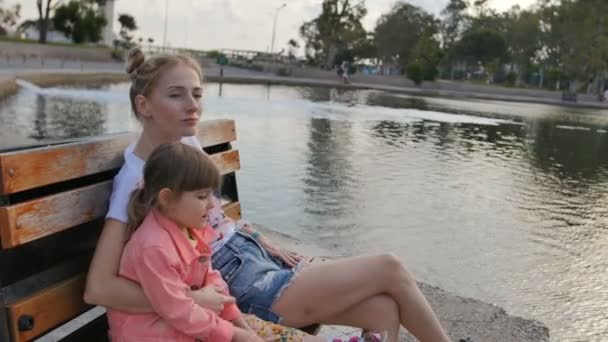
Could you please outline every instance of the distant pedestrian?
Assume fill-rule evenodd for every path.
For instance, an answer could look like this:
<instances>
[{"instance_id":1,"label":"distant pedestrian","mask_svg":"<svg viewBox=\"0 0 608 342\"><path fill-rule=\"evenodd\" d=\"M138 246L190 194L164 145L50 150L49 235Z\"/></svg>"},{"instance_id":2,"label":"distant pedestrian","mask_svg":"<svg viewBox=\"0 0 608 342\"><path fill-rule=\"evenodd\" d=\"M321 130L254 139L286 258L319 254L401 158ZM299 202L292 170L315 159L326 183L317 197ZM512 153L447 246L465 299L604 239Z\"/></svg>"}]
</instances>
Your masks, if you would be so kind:
<instances>
[{"instance_id":1,"label":"distant pedestrian","mask_svg":"<svg viewBox=\"0 0 608 342\"><path fill-rule=\"evenodd\" d=\"M603 95L604 102L607 102L608 104L608 87L607 87L604 92Z\"/></svg>"},{"instance_id":2,"label":"distant pedestrian","mask_svg":"<svg viewBox=\"0 0 608 342\"><path fill-rule=\"evenodd\" d=\"M341 65L342 73L342 77L345 84L348 84L349 82L349 74L350 64L348 61L344 60Z\"/></svg>"}]
</instances>

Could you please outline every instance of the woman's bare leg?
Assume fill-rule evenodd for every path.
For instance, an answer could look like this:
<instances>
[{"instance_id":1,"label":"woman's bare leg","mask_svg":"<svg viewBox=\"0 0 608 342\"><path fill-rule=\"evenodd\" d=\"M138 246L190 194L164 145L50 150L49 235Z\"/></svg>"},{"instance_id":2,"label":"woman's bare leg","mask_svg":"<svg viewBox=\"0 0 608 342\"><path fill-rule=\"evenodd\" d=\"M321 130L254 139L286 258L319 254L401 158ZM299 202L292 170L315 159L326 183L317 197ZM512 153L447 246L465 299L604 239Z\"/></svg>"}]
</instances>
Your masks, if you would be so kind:
<instances>
[{"instance_id":1,"label":"woman's bare leg","mask_svg":"<svg viewBox=\"0 0 608 342\"><path fill-rule=\"evenodd\" d=\"M374 256L350 258L308 266L303 268L293 282L273 304L272 310L284 318L283 324L299 327L315 323L326 323L369 298L386 293L398 304L400 323L421 341L449 341L433 311L418 287L412 275L406 271L398 259L391 255ZM362 327L358 322L348 321L341 324Z\"/></svg>"}]
</instances>

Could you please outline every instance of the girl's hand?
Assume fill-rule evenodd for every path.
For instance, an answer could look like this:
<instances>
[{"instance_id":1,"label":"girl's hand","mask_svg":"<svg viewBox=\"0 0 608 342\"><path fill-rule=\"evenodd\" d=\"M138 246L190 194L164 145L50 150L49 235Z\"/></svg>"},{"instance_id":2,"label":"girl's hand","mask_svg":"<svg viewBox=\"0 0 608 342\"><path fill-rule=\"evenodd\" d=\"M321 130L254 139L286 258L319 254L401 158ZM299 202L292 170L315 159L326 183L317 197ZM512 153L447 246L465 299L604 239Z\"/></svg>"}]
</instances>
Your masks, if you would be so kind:
<instances>
[{"instance_id":1,"label":"girl's hand","mask_svg":"<svg viewBox=\"0 0 608 342\"><path fill-rule=\"evenodd\" d=\"M232 321L233 325L236 327L242 328L248 330L252 330L251 328L242 316Z\"/></svg>"},{"instance_id":2,"label":"girl's hand","mask_svg":"<svg viewBox=\"0 0 608 342\"><path fill-rule=\"evenodd\" d=\"M263 340L259 337L251 330L240 328L235 326L234 329L234 333L232 341L235 342L263 342Z\"/></svg>"},{"instance_id":3,"label":"girl's hand","mask_svg":"<svg viewBox=\"0 0 608 342\"><path fill-rule=\"evenodd\" d=\"M190 291L190 296L194 299L195 303L202 307L213 311L218 314L220 314L224 308L224 305L231 303L235 303L236 301L234 297L224 295L222 292L222 289L214 285L209 285L199 289Z\"/></svg>"}]
</instances>

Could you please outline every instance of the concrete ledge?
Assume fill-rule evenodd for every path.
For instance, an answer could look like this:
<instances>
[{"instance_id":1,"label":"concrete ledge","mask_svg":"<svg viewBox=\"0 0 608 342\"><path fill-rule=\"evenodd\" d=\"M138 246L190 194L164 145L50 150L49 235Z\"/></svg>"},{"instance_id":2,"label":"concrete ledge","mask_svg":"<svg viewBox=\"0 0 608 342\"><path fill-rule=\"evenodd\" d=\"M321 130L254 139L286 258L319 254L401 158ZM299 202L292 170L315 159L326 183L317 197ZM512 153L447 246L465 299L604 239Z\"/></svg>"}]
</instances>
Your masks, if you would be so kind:
<instances>
[{"instance_id":1,"label":"concrete ledge","mask_svg":"<svg viewBox=\"0 0 608 342\"><path fill-rule=\"evenodd\" d=\"M16 78L20 78L39 86L46 87L60 85L68 85L79 84L94 85L121 82L125 82L129 80L127 73L109 72L102 73L82 72L68 72L64 73L36 73L18 74Z\"/></svg>"},{"instance_id":2,"label":"concrete ledge","mask_svg":"<svg viewBox=\"0 0 608 342\"><path fill-rule=\"evenodd\" d=\"M121 72L100 72L96 73L90 72L68 72L46 73L37 73L30 72L18 74L15 76L0 76L0 101L17 93L18 89L15 79L20 78L37 85L43 87L62 85L74 85L78 84L87 85L101 85L111 83L125 82L129 80L128 75Z\"/></svg>"},{"instance_id":3,"label":"concrete ledge","mask_svg":"<svg viewBox=\"0 0 608 342\"><path fill-rule=\"evenodd\" d=\"M16 84L15 79L14 77L8 77L4 78L0 77L0 100L13 95L17 93L18 89L18 85Z\"/></svg>"}]
</instances>

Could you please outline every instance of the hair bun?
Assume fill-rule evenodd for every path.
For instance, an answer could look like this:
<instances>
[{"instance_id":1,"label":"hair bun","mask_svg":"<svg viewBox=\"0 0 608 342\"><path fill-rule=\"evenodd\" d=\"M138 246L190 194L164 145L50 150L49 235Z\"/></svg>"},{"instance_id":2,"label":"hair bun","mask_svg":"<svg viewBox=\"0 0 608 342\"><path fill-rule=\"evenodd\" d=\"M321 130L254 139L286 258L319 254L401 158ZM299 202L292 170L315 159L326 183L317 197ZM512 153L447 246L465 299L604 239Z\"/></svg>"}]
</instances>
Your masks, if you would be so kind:
<instances>
[{"instance_id":1,"label":"hair bun","mask_svg":"<svg viewBox=\"0 0 608 342\"><path fill-rule=\"evenodd\" d=\"M143 52L140 47L137 47L133 48L129 51L127 56L126 71L129 74L131 74L136 70L144 63L145 57Z\"/></svg>"}]
</instances>

